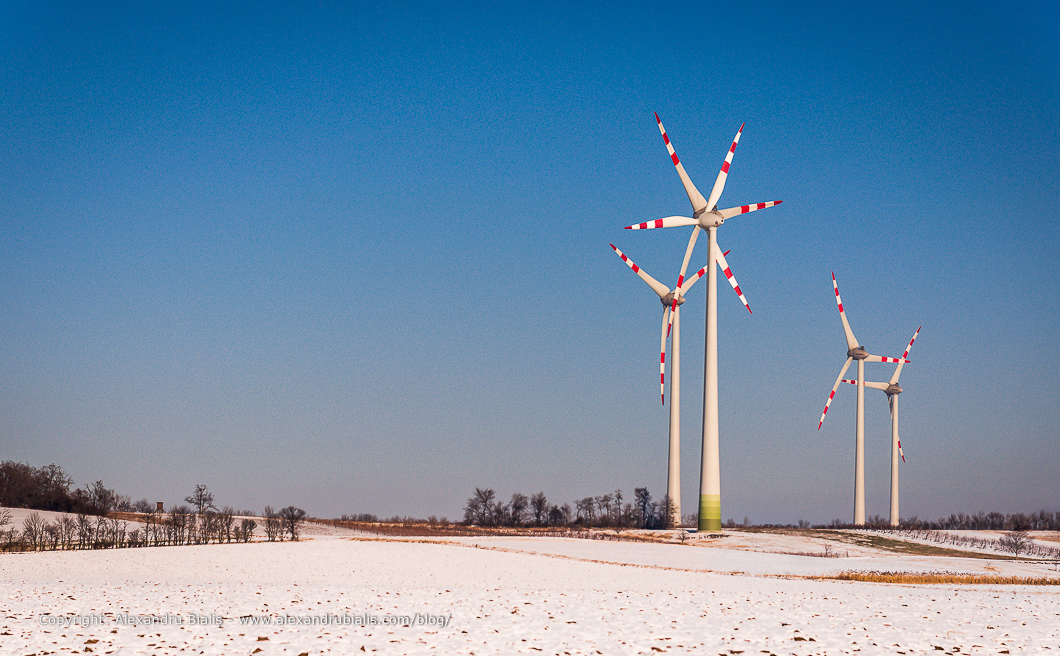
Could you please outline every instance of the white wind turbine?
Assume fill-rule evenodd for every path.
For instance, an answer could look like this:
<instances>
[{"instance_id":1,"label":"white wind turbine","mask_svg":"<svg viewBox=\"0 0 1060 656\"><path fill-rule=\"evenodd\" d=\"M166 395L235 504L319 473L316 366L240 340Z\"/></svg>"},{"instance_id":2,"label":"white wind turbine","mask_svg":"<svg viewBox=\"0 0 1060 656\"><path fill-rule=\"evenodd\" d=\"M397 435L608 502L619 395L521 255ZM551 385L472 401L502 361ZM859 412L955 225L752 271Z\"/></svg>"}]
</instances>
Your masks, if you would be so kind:
<instances>
[{"instance_id":1,"label":"white wind turbine","mask_svg":"<svg viewBox=\"0 0 1060 656\"><path fill-rule=\"evenodd\" d=\"M890 491L890 525L895 527L899 526L899 516L898 461L899 457L905 462L898 431L898 396L904 390L897 384L905 362L898 362L894 372L887 383L873 382L864 382L865 387L881 390L887 395L891 418L891 468ZM903 361L907 357L922 327L918 327L902 356ZM843 379L843 382L856 385L856 380Z\"/></svg>"},{"instance_id":2,"label":"white wind turbine","mask_svg":"<svg viewBox=\"0 0 1060 656\"><path fill-rule=\"evenodd\" d=\"M832 389L821 416L818 428L820 430L832 400L852 361L857 359L858 365L856 412L855 488L853 524L861 526L865 523L864 451L864 390L866 384L864 378L864 362L890 362L902 364L909 363L906 359L883 357L869 354L854 336L845 314L834 273L832 273L834 292L842 323L848 348L846 360Z\"/></svg>"},{"instance_id":3,"label":"white wind turbine","mask_svg":"<svg viewBox=\"0 0 1060 656\"><path fill-rule=\"evenodd\" d=\"M670 520L673 526L679 523L681 515L680 478L680 305L684 303L684 294L707 272L705 266L683 283L682 287L673 291L652 277L615 246L610 244L615 253L657 294L664 308L662 320L660 358L660 382L661 400L665 404L665 373L667 332L669 332L672 343L671 372L671 400L669 418L669 449L667 494L672 504ZM750 312L750 308L725 259L727 253L718 253L715 259L734 289Z\"/></svg>"},{"instance_id":4,"label":"white wind turbine","mask_svg":"<svg viewBox=\"0 0 1060 656\"><path fill-rule=\"evenodd\" d=\"M721 529L720 447L718 405L717 321L717 271L711 266L708 271L704 373L703 440L698 531L716 531ZM743 129L742 125L730 147L708 198L704 198L692 182L680 161L657 114L655 114L659 129L693 209L693 217L674 216L626 227L629 229L650 229L667 227L694 226L685 254L677 285L681 289L685 272L700 230L707 229L710 252L720 252L717 241L716 231L726 220L742 214L778 205L783 201L773 201L719 210L717 204L723 191L735 150Z\"/></svg>"}]
</instances>

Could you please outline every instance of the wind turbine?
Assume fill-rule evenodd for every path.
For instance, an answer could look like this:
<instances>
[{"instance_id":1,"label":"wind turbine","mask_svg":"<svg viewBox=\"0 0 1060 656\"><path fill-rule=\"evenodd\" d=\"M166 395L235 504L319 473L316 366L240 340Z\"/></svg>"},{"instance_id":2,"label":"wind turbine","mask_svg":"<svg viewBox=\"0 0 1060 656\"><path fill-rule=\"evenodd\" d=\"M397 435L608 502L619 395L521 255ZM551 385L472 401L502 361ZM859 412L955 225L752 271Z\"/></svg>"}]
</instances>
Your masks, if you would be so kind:
<instances>
[{"instance_id":1,"label":"wind turbine","mask_svg":"<svg viewBox=\"0 0 1060 656\"><path fill-rule=\"evenodd\" d=\"M891 358L869 354L854 336L846 317L835 277L833 272L832 277L835 296L843 327L848 348L846 360L832 389L822 413L818 428L820 430L832 400L852 361L857 360L858 365L856 415L855 483L854 515L853 523L860 526L865 524L864 473L864 362L889 362L903 364L910 362L903 358Z\"/></svg>"},{"instance_id":2,"label":"wind turbine","mask_svg":"<svg viewBox=\"0 0 1060 656\"><path fill-rule=\"evenodd\" d=\"M717 531L721 529L720 447L718 407L717 316L717 272L711 265L708 270L704 372L703 437L698 531ZM744 126L738 131L727 154L708 198L704 198L692 182L680 161L659 117L655 114L659 129L693 209L693 217L674 216L625 227L628 229L648 229L684 226L694 226L685 254L677 286L681 288L685 272L700 230L707 230L710 252L719 252L716 231L726 220L742 214L778 205L783 201L773 201L718 210L717 203L724 189L729 169Z\"/></svg>"},{"instance_id":3,"label":"wind turbine","mask_svg":"<svg viewBox=\"0 0 1060 656\"><path fill-rule=\"evenodd\" d=\"M682 287L673 291L652 277L613 244L609 244L615 252L658 296L664 308L661 333L660 378L661 401L665 404L665 371L667 331L672 341L671 374L671 400L669 418L669 449L667 494L672 504L670 521L675 526L681 518L680 478L680 305L684 303L684 295L706 271L706 266L685 281ZM717 253L716 260L745 305L750 309L725 259L727 253Z\"/></svg>"},{"instance_id":4,"label":"wind turbine","mask_svg":"<svg viewBox=\"0 0 1060 656\"><path fill-rule=\"evenodd\" d=\"M897 384L905 362L898 362L894 372L887 383L873 382L864 382L865 387L882 390L887 396L891 417L891 469L890 492L890 526L898 527L899 523L898 458L905 462L901 446L898 429L898 396L904 390ZM903 360L907 357L922 327L918 327L902 356ZM857 385L857 381L845 379L841 382Z\"/></svg>"}]
</instances>

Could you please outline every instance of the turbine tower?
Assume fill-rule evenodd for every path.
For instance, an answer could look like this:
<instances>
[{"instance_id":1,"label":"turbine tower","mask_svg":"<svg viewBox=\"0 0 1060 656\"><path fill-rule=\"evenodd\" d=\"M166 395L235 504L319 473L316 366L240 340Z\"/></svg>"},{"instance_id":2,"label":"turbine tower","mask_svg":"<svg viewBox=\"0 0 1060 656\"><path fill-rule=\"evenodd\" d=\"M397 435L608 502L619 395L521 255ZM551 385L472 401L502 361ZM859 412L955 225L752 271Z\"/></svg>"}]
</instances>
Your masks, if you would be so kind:
<instances>
[{"instance_id":1,"label":"turbine tower","mask_svg":"<svg viewBox=\"0 0 1060 656\"><path fill-rule=\"evenodd\" d=\"M896 528L899 524L899 496L898 481L899 477L898 464L899 457L905 462L898 431L898 396L904 390L897 384L905 362L899 362L894 372L887 383L873 382L864 382L865 387L881 390L887 395L891 418L891 469L890 492L890 525ZM907 357L921 329L919 326L902 356L903 360ZM842 382L856 385L857 381L844 379Z\"/></svg>"},{"instance_id":2,"label":"turbine tower","mask_svg":"<svg viewBox=\"0 0 1060 656\"><path fill-rule=\"evenodd\" d=\"M856 414L856 432L854 496L854 507L853 524L860 526L865 524L864 449L864 366L865 362L892 362L902 364L909 362L904 359L884 357L869 354L855 337L847 320L833 271L832 277L835 296L843 327L848 348L847 358L831 391L820 419L818 430L820 430L832 400L848 368L853 360L857 360L858 364Z\"/></svg>"},{"instance_id":3,"label":"turbine tower","mask_svg":"<svg viewBox=\"0 0 1060 656\"><path fill-rule=\"evenodd\" d=\"M714 266L706 267L708 276L706 312L704 374L703 437L698 530L703 531L716 531L721 529L720 445L718 407L717 317L717 274ZM625 229L650 229L667 227L694 226L687 247L677 285L680 289L699 231L707 229L710 253L719 253L716 231L727 219L746 213L778 205L783 201L773 201L718 210L717 203L724 189L728 173L743 127L738 131L727 154L708 198L704 198L692 182L680 161L657 114L655 116L659 129L693 209L693 217L674 216L629 226Z\"/></svg>"},{"instance_id":4,"label":"turbine tower","mask_svg":"<svg viewBox=\"0 0 1060 656\"><path fill-rule=\"evenodd\" d=\"M615 253L657 294L664 308L661 332L660 381L662 402L665 403L665 370L667 333L670 332L672 343L671 372L671 401L669 417L669 446L667 495L671 502L671 525L678 525L681 517L680 454L680 305L684 303L684 295L706 271L705 267L685 281L682 287L673 291L652 277L615 246L610 244ZM726 252L715 257L743 302L747 304L725 259Z\"/></svg>"}]
</instances>

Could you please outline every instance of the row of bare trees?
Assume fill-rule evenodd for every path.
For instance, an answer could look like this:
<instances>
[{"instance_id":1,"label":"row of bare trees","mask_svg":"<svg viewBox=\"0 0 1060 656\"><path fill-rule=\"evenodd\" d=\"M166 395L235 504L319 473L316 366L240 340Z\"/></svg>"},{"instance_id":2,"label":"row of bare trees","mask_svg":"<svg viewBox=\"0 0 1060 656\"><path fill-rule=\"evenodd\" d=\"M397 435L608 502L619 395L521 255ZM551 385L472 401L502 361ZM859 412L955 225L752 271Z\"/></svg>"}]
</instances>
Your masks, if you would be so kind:
<instances>
[{"instance_id":1,"label":"row of bare trees","mask_svg":"<svg viewBox=\"0 0 1060 656\"><path fill-rule=\"evenodd\" d=\"M943 545L950 545L960 548L1009 552L1017 556L1021 554L1053 560L1060 560L1060 548L1037 543L1033 541L1026 530L1012 530L998 538L952 533L944 531L919 529L895 529L888 532L919 540L932 542Z\"/></svg>"},{"instance_id":2,"label":"row of bare trees","mask_svg":"<svg viewBox=\"0 0 1060 656\"><path fill-rule=\"evenodd\" d=\"M624 502L622 490L597 496L586 497L576 501L573 508L568 502L560 506L550 503L542 491L528 497L520 493L513 494L508 502L499 500L494 490L486 488L476 488L473 495L468 499L464 509L464 523L468 525L519 527L527 526L540 527L559 527L668 528L667 518L672 515L672 506L667 496L655 502L646 488L636 488L633 502Z\"/></svg>"},{"instance_id":3,"label":"row of bare trees","mask_svg":"<svg viewBox=\"0 0 1060 656\"><path fill-rule=\"evenodd\" d=\"M14 526L5 529L11 522L12 515L9 509L0 508L0 548L6 551L124 548L158 546L200 545L214 543L250 542L258 525L257 520L249 516L237 517L237 513L228 505L218 509L213 502L213 496L204 485L199 485L185 500L187 504L174 505L167 511L154 510L140 513L112 511L108 514L91 515L83 510L74 514L64 514L50 521L34 511L24 519L21 530ZM290 505L276 512L271 506L267 506L262 517L262 528L268 541L298 540L306 514L304 510Z\"/></svg>"},{"instance_id":4,"label":"row of bare trees","mask_svg":"<svg viewBox=\"0 0 1060 656\"><path fill-rule=\"evenodd\" d=\"M909 530L938 531L953 530L993 530L1018 531L1041 530L1060 531L1060 513L1043 510L1037 512L1004 514L999 512L953 513L947 517L942 517L936 520L924 520L916 516L900 519L899 528ZM866 519L865 528L884 530L892 529L889 520L877 514ZM814 528L857 528L851 523L836 519L826 526L821 525Z\"/></svg>"}]
</instances>

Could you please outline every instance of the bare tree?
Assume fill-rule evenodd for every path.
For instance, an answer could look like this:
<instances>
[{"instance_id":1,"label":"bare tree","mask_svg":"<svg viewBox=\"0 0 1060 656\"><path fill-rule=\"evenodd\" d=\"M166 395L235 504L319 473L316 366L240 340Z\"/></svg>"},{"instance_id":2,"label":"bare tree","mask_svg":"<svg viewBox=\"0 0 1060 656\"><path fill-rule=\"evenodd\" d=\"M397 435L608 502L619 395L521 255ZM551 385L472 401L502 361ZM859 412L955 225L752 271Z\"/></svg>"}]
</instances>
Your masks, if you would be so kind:
<instances>
[{"instance_id":1,"label":"bare tree","mask_svg":"<svg viewBox=\"0 0 1060 656\"><path fill-rule=\"evenodd\" d=\"M84 511L78 513L76 517L77 525L77 537L79 549L86 549L91 545L92 539L92 529L89 517Z\"/></svg>"},{"instance_id":2,"label":"bare tree","mask_svg":"<svg viewBox=\"0 0 1060 656\"><path fill-rule=\"evenodd\" d=\"M50 546L51 550L56 550L60 543L60 532L57 520L53 522L46 522L44 526L45 540L44 539L45 546Z\"/></svg>"},{"instance_id":3,"label":"bare tree","mask_svg":"<svg viewBox=\"0 0 1060 656\"><path fill-rule=\"evenodd\" d=\"M11 523L12 519L12 514L10 510L6 508L0 508L0 529L3 529L3 527Z\"/></svg>"},{"instance_id":4,"label":"bare tree","mask_svg":"<svg viewBox=\"0 0 1060 656\"><path fill-rule=\"evenodd\" d=\"M635 488L635 500L634 507L637 514L638 524L640 528L648 528L651 522L651 509L652 507L651 496L647 488Z\"/></svg>"},{"instance_id":5,"label":"bare tree","mask_svg":"<svg viewBox=\"0 0 1060 656\"><path fill-rule=\"evenodd\" d=\"M189 508L184 505L170 507L169 516L169 525L172 532L172 542L176 545L184 545L188 537L189 523L191 520L191 512Z\"/></svg>"},{"instance_id":6,"label":"bare tree","mask_svg":"<svg viewBox=\"0 0 1060 656\"><path fill-rule=\"evenodd\" d=\"M32 550L43 549L46 538L45 533L45 520L36 512L32 512L24 519L22 532L25 540Z\"/></svg>"},{"instance_id":7,"label":"bare tree","mask_svg":"<svg viewBox=\"0 0 1060 656\"><path fill-rule=\"evenodd\" d=\"M611 494L606 494L595 497L596 507L599 512L600 522L601 525L606 525L610 524L611 516L612 513L611 508L613 502L613 498Z\"/></svg>"},{"instance_id":8,"label":"bare tree","mask_svg":"<svg viewBox=\"0 0 1060 656\"><path fill-rule=\"evenodd\" d=\"M132 512L133 510L131 499L129 495L115 494L114 506L114 510L122 512Z\"/></svg>"},{"instance_id":9,"label":"bare tree","mask_svg":"<svg viewBox=\"0 0 1060 656\"><path fill-rule=\"evenodd\" d=\"M473 496L469 498L464 510L465 516L465 523L485 526L489 524L493 515L493 504L495 497L495 492L491 489L476 488Z\"/></svg>"},{"instance_id":10,"label":"bare tree","mask_svg":"<svg viewBox=\"0 0 1060 656\"><path fill-rule=\"evenodd\" d=\"M542 491L531 496L530 501L530 508L533 520L535 526L543 526L549 521L549 505L546 496Z\"/></svg>"},{"instance_id":11,"label":"bare tree","mask_svg":"<svg viewBox=\"0 0 1060 656\"><path fill-rule=\"evenodd\" d=\"M76 523L73 517L68 514L63 514L58 521L58 527L60 534L60 539L63 549L71 549L76 532Z\"/></svg>"},{"instance_id":12,"label":"bare tree","mask_svg":"<svg viewBox=\"0 0 1060 656\"><path fill-rule=\"evenodd\" d=\"M232 531L234 520L234 511L232 507L228 506L224 506L218 516L218 541L223 540L230 543L233 537Z\"/></svg>"},{"instance_id":13,"label":"bare tree","mask_svg":"<svg viewBox=\"0 0 1060 656\"><path fill-rule=\"evenodd\" d=\"M91 504L100 515L105 515L114 510L117 499L117 495L113 489L108 489L100 479L94 482L89 490L89 499Z\"/></svg>"},{"instance_id":14,"label":"bare tree","mask_svg":"<svg viewBox=\"0 0 1060 656\"><path fill-rule=\"evenodd\" d=\"M509 505L509 521L512 526L520 526L524 523L525 515L529 506L529 501L527 497L519 492L512 495Z\"/></svg>"},{"instance_id":15,"label":"bare tree","mask_svg":"<svg viewBox=\"0 0 1060 656\"><path fill-rule=\"evenodd\" d=\"M257 525L255 520L245 517L244 516L238 529L238 539L245 543L249 542L252 536L253 532Z\"/></svg>"},{"instance_id":16,"label":"bare tree","mask_svg":"<svg viewBox=\"0 0 1060 656\"><path fill-rule=\"evenodd\" d=\"M595 502L594 498L589 496L575 502L577 516L576 521L583 522L588 526L591 526L595 517Z\"/></svg>"},{"instance_id":17,"label":"bare tree","mask_svg":"<svg viewBox=\"0 0 1060 656\"><path fill-rule=\"evenodd\" d=\"M490 519L488 520L491 525L499 526L507 524L510 516L509 511L509 505L499 501L492 504L490 508Z\"/></svg>"},{"instance_id":18,"label":"bare tree","mask_svg":"<svg viewBox=\"0 0 1060 656\"><path fill-rule=\"evenodd\" d=\"M305 511L299 508L293 506L289 506L280 510L280 517L283 523L283 529L289 534L292 541L297 541L301 524L306 515Z\"/></svg>"},{"instance_id":19,"label":"bare tree","mask_svg":"<svg viewBox=\"0 0 1060 656\"><path fill-rule=\"evenodd\" d=\"M12 526L5 534L5 551L17 550L20 551L24 550L25 542L25 535Z\"/></svg>"},{"instance_id":20,"label":"bare tree","mask_svg":"<svg viewBox=\"0 0 1060 656\"><path fill-rule=\"evenodd\" d=\"M196 508L196 513L202 515L208 509L214 508L213 502L214 500L212 493L209 492L207 486L203 484L195 485L193 493L184 499L186 503Z\"/></svg>"},{"instance_id":21,"label":"bare tree","mask_svg":"<svg viewBox=\"0 0 1060 656\"><path fill-rule=\"evenodd\" d=\"M206 512L198 516L198 524L196 536L196 542L199 544L208 544L211 538L217 537L218 517L217 513L211 510L207 510Z\"/></svg>"},{"instance_id":22,"label":"bare tree","mask_svg":"<svg viewBox=\"0 0 1060 656\"><path fill-rule=\"evenodd\" d=\"M1012 551L1014 555L1018 556L1021 551L1026 551L1030 546L1032 541L1025 530L1013 530L999 539L999 543L1005 550Z\"/></svg>"},{"instance_id":23,"label":"bare tree","mask_svg":"<svg viewBox=\"0 0 1060 656\"><path fill-rule=\"evenodd\" d=\"M282 541L283 535L280 519L271 506L266 506L264 512L264 518L265 522L264 527L268 541L274 541L278 539Z\"/></svg>"}]
</instances>

